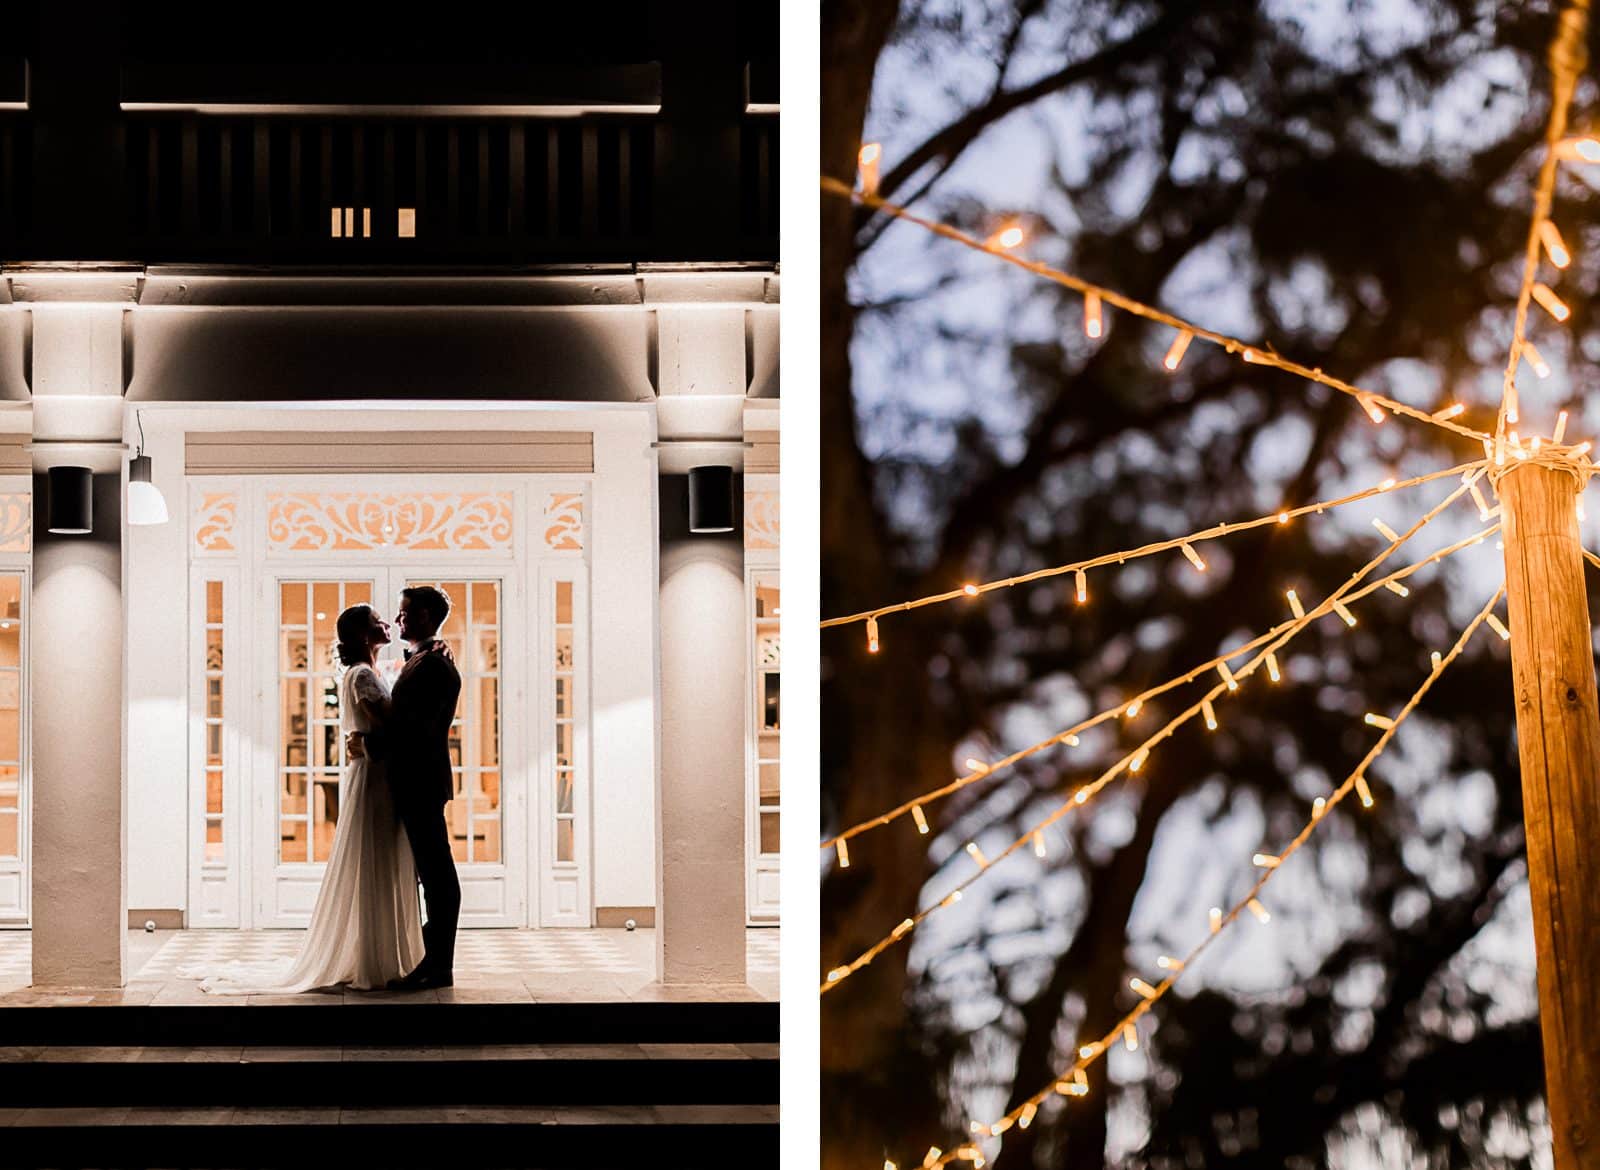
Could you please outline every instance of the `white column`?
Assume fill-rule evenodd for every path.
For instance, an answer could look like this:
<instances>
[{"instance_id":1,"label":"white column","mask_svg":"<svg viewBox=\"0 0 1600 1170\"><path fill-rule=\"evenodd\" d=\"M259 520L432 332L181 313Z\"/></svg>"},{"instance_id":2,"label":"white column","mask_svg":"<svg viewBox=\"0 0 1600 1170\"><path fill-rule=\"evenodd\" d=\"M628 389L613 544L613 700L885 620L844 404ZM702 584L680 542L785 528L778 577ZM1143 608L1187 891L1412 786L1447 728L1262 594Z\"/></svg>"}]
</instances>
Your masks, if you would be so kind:
<instances>
[{"instance_id":1,"label":"white column","mask_svg":"<svg viewBox=\"0 0 1600 1170\"><path fill-rule=\"evenodd\" d=\"M748 684L745 654L742 546L739 534L696 536L687 531L687 480L685 475L663 475L661 482L661 581L660 590L661 708L660 833L657 934L658 976L664 984L745 983L745 868L744 689Z\"/></svg>"},{"instance_id":2,"label":"white column","mask_svg":"<svg viewBox=\"0 0 1600 1170\"><path fill-rule=\"evenodd\" d=\"M126 792L123 780L124 704L124 631L122 521L122 308L117 305L41 304L34 306L34 519L30 643L33 813L32 874L32 962L34 986L121 987L126 976ZM47 531L49 496L45 469L54 464L86 466L94 470L93 531L87 535L54 535Z\"/></svg>"}]
</instances>

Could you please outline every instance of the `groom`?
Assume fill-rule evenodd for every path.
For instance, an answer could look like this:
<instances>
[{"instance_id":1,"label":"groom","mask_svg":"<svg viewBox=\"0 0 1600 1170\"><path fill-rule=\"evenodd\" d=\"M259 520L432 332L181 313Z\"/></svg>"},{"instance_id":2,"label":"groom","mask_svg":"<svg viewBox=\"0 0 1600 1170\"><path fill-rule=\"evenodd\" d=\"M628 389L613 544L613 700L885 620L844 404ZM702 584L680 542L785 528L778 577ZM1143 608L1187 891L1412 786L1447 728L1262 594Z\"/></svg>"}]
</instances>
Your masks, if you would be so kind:
<instances>
[{"instance_id":1,"label":"groom","mask_svg":"<svg viewBox=\"0 0 1600 1170\"><path fill-rule=\"evenodd\" d=\"M397 812L411 845L426 910L423 959L413 971L388 983L391 991L446 987L453 984L453 958L461 895L443 808L454 794L448 736L461 686L460 675L449 657L435 651L443 645L435 636L450 612L450 600L442 590L426 585L402 589L395 623L403 640L411 646L392 690L392 716L386 726L368 733L350 732L346 743L350 755L389 761L388 776Z\"/></svg>"}]
</instances>

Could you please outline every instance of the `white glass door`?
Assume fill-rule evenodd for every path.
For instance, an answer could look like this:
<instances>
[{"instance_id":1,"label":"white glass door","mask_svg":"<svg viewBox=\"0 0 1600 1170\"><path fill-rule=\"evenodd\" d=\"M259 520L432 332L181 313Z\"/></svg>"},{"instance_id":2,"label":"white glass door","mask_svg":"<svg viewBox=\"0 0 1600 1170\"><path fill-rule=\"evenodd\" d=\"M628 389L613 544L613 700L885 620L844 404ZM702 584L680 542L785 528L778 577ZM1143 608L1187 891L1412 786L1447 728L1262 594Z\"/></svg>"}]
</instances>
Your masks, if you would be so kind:
<instances>
[{"instance_id":1,"label":"white glass door","mask_svg":"<svg viewBox=\"0 0 1600 1170\"><path fill-rule=\"evenodd\" d=\"M776 571L753 571L749 577L748 597L752 662L747 747L747 919L753 924L776 924L779 914L781 674L780 601L779 579Z\"/></svg>"},{"instance_id":2,"label":"white glass door","mask_svg":"<svg viewBox=\"0 0 1600 1170\"><path fill-rule=\"evenodd\" d=\"M446 806L446 820L463 889L462 925L504 926L524 923L522 833L508 830L507 805L523 771L507 765L508 729L502 716L506 673L502 665L505 582L500 575L475 574L447 577L388 568L368 569L274 576L262 612L271 623L270 685L263 687L270 710L262 713L262 740L273 745L272 765L265 773L272 795L258 801L257 926L302 926L308 921L339 824L346 760L340 728L339 669L333 655L338 613L353 604L370 603L392 624L402 587L425 584L443 588L453 605L439 636L451 647L463 681L449 743L456 795ZM380 656L379 669L391 680L400 667L402 647L397 641Z\"/></svg>"}]
</instances>

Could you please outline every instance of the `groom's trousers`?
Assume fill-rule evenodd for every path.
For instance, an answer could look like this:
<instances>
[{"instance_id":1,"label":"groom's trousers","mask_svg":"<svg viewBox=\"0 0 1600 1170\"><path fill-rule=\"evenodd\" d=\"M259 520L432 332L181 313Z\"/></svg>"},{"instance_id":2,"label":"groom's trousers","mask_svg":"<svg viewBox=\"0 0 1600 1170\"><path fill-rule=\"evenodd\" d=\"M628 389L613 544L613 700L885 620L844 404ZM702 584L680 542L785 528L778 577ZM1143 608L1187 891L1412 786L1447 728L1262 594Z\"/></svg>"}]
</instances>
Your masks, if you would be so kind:
<instances>
[{"instance_id":1,"label":"groom's trousers","mask_svg":"<svg viewBox=\"0 0 1600 1170\"><path fill-rule=\"evenodd\" d=\"M417 875L422 887L426 918L423 930L425 952L423 964L439 973L451 973L461 901L461 889L450 845L443 802L425 799L400 801L398 811L413 853Z\"/></svg>"}]
</instances>

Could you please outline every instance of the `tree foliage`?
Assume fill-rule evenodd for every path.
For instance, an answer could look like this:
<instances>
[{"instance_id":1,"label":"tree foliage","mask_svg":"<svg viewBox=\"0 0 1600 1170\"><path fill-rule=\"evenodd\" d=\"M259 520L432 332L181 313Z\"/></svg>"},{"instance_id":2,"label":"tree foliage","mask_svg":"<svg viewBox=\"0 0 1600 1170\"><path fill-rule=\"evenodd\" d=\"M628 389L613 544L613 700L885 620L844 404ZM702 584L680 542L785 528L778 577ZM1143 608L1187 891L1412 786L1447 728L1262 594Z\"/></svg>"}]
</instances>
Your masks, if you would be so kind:
<instances>
[{"instance_id":1,"label":"tree foliage","mask_svg":"<svg viewBox=\"0 0 1600 1170\"><path fill-rule=\"evenodd\" d=\"M908 1L823 5L823 172L849 179L865 125L886 144L882 195L984 233L1002 211L1029 225L1028 253L1430 410L1460 396L1481 426L1493 420L1546 108L1542 56L1554 19L1549 7L1424 0L1298 6L1255 0L1128 4L1082 0ZM1269 926L1164 1002L1143 1053L1096 1065L1090 1095L1004 1136L1000 1157L1016 1166L1291 1166L1395 1164L1522 1166L1547 1159L1508 656L1484 637L1449 671L1375 770L1377 809L1339 812L1298 859ZM1077 296L825 196L823 209L823 614L832 615L1163 538L1477 457L1469 445L1397 419L1375 429L1349 399L1196 343L1176 376L1158 369L1170 332L1112 313L1102 342L1083 339ZM1375 593L1352 631L1327 620L1296 640L1282 688L1254 679L1227 706L1216 734L1190 726L1154 752L1146 771L1071 820L1045 864L1023 855L986 875L985 889L823 999L824 1166L914 1162L1047 1084L1081 1036L1099 1035L1133 1003L1126 978L1193 943L1208 904L1239 896L1252 849L1281 845L1372 742L1360 714L1397 708L1495 586L1498 562L1488 546L1416 581L1408 600ZM1364 510L1244 533L1207 546L1203 580L1176 556L1091 574L1092 604L1079 609L1060 580L884 619L882 653L868 659L859 626L824 633L824 829L868 818L950 778L965 755L1006 752L1208 658L1286 617L1282 588L1323 597L1379 549L1368 516L1405 528L1448 488L1429 484ZM847 960L971 870L962 843L1004 844L1177 710L1176 700L1075 751L1060 748L947 801L926 839L901 822L853 842L851 867L824 875L822 969ZM1562 278L1574 321L1534 335L1558 375L1524 392L1532 427L1548 433L1558 405L1571 404L1578 434L1600 424L1581 404L1600 342L1586 311L1592 189L1578 170L1563 174L1554 214L1581 259ZM1440 526L1456 539L1477 525L1465 503ZM1596 92L1585 82L1575 112L1583 125Z\"/></svg>"}]
</instances>

